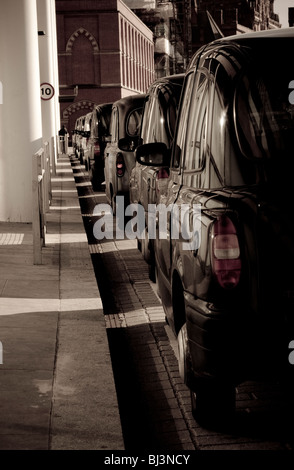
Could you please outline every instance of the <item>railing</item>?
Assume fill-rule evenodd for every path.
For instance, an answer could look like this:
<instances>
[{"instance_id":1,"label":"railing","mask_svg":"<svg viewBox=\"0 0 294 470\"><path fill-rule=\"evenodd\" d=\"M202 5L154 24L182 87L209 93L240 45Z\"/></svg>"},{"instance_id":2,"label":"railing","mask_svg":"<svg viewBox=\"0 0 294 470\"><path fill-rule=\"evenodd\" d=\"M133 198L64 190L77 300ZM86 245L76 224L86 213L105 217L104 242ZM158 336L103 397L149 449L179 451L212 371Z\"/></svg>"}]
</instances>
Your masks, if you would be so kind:
<instances>
[{"instance_id":1,"label":"railing","mask_svg":"<svg viewBox=\"0 0 294 470\"><path fill-rule=\"evenodd\" d=\"M48 211L52 196L51 186L50 161L49 145L47 141L42 148L32 156L32 199L33 209L32 218L33 240L33 254L34 264L42 264L42 247L45 246L46 226L46 214Z\"/></svg>"},{"instance_id":2,"label":"railing","mask_svg":"<svg viewBox=\"0 0 294 470\"><path fill-rule=\"evenodd\" d=\"M51 167L52 175L55 176L56 176L56 163L55 159L56 151L56 145L55 136L52 136L51 139L51 150L52 156Z\"/></svg>"}]
</instances>

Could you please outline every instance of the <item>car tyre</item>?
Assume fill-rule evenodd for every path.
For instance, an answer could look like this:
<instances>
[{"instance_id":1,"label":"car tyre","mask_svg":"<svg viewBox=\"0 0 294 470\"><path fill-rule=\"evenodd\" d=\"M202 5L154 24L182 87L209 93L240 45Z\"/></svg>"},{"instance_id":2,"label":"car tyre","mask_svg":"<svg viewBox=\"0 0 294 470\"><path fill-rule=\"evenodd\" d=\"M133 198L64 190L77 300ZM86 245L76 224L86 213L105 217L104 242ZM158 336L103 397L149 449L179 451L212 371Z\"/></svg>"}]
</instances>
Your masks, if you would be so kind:
<instances>
[{"instance_id":1,"label":"car tyre","mask_svg":"<svg viewBox=\"0 0 294 470\"><path fill-rule=\"evenodd\" d=\"M230 424L235 414L236 396L236 390L234 385L226 382L218 381L214 379L208 379L206 380L199 380L196 386L196 391L190 389L192 414L195 420L200 424L207 427L220 427L222 428Z\"/></svg>"},{"instance_id":2,"label":"car tyre","mask_svg":"<svg viewBox=\"0 0 294 470\"><path fill-rule=\"evenodd\" d=\"M187 385L188 389L192 387L194 377L193 373L192 368L191 358L189 349L187 332L186 323L185 323L180 330L178 334L177 340L178 348L178 354L179 372L183 382Z\"/></svg>"},{"instance_id":3,"label":"car tyre","mask_svg":"<svg viewBox=\"0 0 294 470\"><path fill-rule=\"evenodd\" d=\"M116 214L116 196L112 196L111 201L111 206L113 213L114 217Z\"/></svg>"},{"instance_id":4,"label":"car tyre","mask_svg":"<svg viewBox=\"0 0 294 470\"><path fill-rule=\"evenodd\" d=\"M151 251L149 245L149 237L147 228L146 226L144 232L144 236L142 239L142 252L146 263L150 264L151 262Z\"/></svg>"},{"instance_id":5,"label":"car tyre","mask_svg":"<svg viewBox=\"0 0 294 470\"><path fill-rule=\"evenodd\" d=\"M155 261L155 256L153 248L149 249L148 268L149 274L149 278L152 282L156 284L157 282L156 268Z\"/></svg>"},{"instance_id":6,"label":"car tyre","mask_svg":"<svg viewBox=\"0 0 294 470\"><path fill-rule=\"evenodd\" d=\"M155 291L159 299L161 298L160 291L159 291L158 274L158 269L155 263L155 257L154 260L154 280L153 282L155 286Z\"/></svg>"}]
</instances>

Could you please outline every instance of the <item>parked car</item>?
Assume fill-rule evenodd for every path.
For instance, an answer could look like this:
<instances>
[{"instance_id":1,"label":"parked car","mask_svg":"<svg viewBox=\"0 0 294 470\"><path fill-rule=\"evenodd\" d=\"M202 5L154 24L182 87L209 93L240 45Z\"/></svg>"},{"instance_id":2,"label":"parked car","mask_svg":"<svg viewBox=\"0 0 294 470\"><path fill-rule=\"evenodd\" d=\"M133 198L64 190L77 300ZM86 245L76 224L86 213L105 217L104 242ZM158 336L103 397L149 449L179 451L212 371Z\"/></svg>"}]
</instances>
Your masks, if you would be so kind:
<instances>
[{"instance_id":1,"label":"parked car","mask_svg":"<svg viewBox=\"0 0 294 470\"><path fill-rule=\"evenodd\" d=\"M75 122L75 126L72 132L72 141L73 151L75 156L78 157L77 151L78 143L78 138L81 122L81 117L78 117Z\"/></svg>"},{"instance_id":2,"label":"parked car","mask_svg":"<svg viewBox=\"0 0 294 470\"><path fill-rule=\"evenodd\" d=\"M76 137L77 127L77 123L78 119L77 121L76 119L74 129L72 129L72 144L73 152L75 155L75 143Z\"/></svg>"},{"instance_id":3,"label":"parked car","mask_svg":"<svg viewBox=\"0 0 294 470\"><path fill-rule=\"evenodd\" d=\"M167 237L161 237L157 227L154 245L158 288L168 322L178 339L180 374L191 391L191 404L195 418L205 423L217 420L227 420L234 415L236 386L244 381L285 376L291 367L289 359L289 346L294 337L294 225L292 219L294 198L293 187L294 101L292 97L293 90L294 64L288 57L294 45L294 29L290 28L260 32L220 39L198 50L192 59L186 73L179 109L172 152L168 185L164 193L159 195L158 202L170 210L163 213ZM163 143L141 145L137 150L137 158L144 165L154 165L152 159L157 158L158 167L166 165L167 146ZM175 223L179 233L173 232Z\"/></svg>"},{"instance_id":4,"label":"parked car","mask_svg":"<svg viewBox=\"0 0 294 470\"><path fill-rule=\"evenodd\" d=\"M85 120L85 116L83 115L78 118L77 123L76 133L75 142L75 154L78 159L80 159L81 148L82 144L82 134L84 127Z\"/></svg>"},{"instance_id":5,"label":"parked car","mask_svg":"<svg viewBox=\"0 0 294 470\"><path fill-rule=\"evenodd\" d=\"M83 124L83 128L81 132L80 144L80 148L79 152L80 164L85 165L85 169L88 170L88 142L90 135L91 124L92 116L92 112L90 112L85 115Z\"/></svg>"},{"instance_id":6,"label":"parked car","mask_svg":"<svg viewBox=\"0 0 294 470\"><path fill-rule=\"evenodd\" d=\"M148 90L144 104L140 134L140 144L146 144L152 142L164 142L169 150L173 141L177 110L183 83L184 74L178 74L157 79L151 85ZM160 185L165 184L169 173L168 167L164 170L160 170L155 167L143 166L137 161L130 175L130 202L142 205L146 214L148 214L148 204L156 204L156 194ZM144 259L149 265L150 278L154 280L154 272L155 266L153 244L153 239L149 239L147 218L144 232L141 239L138 239L138 247L142 252Z\"/></svg>"},{"instance_id":7,"label":"parked car","mask_svg":"<svg viewBox=\"0 0 294 470\"><path fill-rule=\"evenodd\" d=\"M129 181L131 171L135 165L135 156L134 152L138 144L143 104L146 94L138 94L122 98L114 103L112 107L110 130L111 137L107 143L104 154L105 168L105 188L107 201L111 205L114 214L116 211L116 195L123 195L126 205L129 199Z\"/></svg>"},{"instance_id":8,"label":"parked car","mask_svg":"<svg viewBox=\"0 0 294 470\"><path fill-rule=\"evenodd\" d=\"M112 107L112 103L103 103L95 106L92 115L90 134L88 142L88 161L87 166L90 180L94 190L100 190L101 186L105 179L104 174L104 152L106 144L106 138L109 137L109 132L110 119Z\"/></svg>"}]
</instances>

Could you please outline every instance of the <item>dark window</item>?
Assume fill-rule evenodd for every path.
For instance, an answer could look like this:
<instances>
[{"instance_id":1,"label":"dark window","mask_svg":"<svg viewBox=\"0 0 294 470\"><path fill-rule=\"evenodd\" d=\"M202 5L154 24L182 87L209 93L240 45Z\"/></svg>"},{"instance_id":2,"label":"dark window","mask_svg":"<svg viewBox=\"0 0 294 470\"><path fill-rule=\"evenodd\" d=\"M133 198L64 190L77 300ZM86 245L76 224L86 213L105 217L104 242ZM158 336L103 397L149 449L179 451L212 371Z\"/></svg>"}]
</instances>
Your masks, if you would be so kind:
<instances>
[{"instance_id":1,"label":"dark window","mask_svg":"<svg viewBox=\"0 0 294 470\"><path fill-rule=\"evenodd\" d=\"M135 110L131 112L128 118L126 127L126 131L129 136L136 136L139 134L140 130L141 121L142 115L142 110L141 108Z\"/></svg>"},{"instance_id":2,"label":"dark window","mask_svg":"<svg viewBox=\"0 0 294 470\"><path fill-rule=\"evenodd\" d=\"M114 108L112 111L111 117L110 130L111 138L111 142L113 143L118 141L118 112L117 108Z\"/></svg>"},{"instance_id":3,"label":"dark window","mask_svg":"<svg viewBox=\"0 0 294 470\"><path fill-rule=\"evenodd\" d=\"M210 130L208 164L208 169L207 178L203 185L213 188L236 185L237 186L245 184L238 153L234 147L232 137L232 114L231 109L234 86L231 76L232 68L228 61L226 70L222 64L212 60L211 67L212 72L211 77L210 108L209 114L211 118L209 124Z\"/></svg>"},{"instance_id":4,"label":"dark window","mask_svg":"<svg viewBox=\"0 0 294 470\"><path fill-rule=\"evenodd\" d=\"M96 110L93 114L93 116L91 126L91 136L95 138L99 137L98 136L98 118Z\"/></svg>"},{"instance_id":5,"label":"dark window","mask_svg":"<svg viewBox=\"0 0 294 470\"><path fill-rule=\"evenodd\" d=\"M191 91L193 84L193 79L194 75L193 72L187 76L184 90L184 94L181 103L181 107L180 114L181 118L178 123L177 129L177 133L175 137L175 146L173 160L172 164L174 168L178 168L180 164L181 158L185 144L188 118L188 116L191 100Z\"/></svg>"},{"instance_id":6,"label":"dark window","mask_svg":"<svg viewBox=\"0 0 294 470\"><path fill-rule=\"evenodd\" d=\"M187 133L186 134L186 141L184 147L185 156L184 159L184 170L201 170L204 164L206 152L207 115L208 99L208 81L205 75L200 71L196 76L195 85L193 89L189 112Z\"/></svg>"},{"instance_id":7,"label":"dark window","mask_svg":"<svg viewBox=\"0 0 294 470\"><path fill-rule=\"evenodd\" d=\"M93 51L92 46L90 42L85 35L79 35L74 42L73 46L72 59L72 83L82 85L91 84L95 83L94 76L94 70Z\"/></svg>"},{"instance_id":8,"label":"dark window","mask_svg":"<svg viewBox=\"0 0 294 470\"><path fill-rule=\"evenodd\" d=\"M141 134L142 141L143 143L156 142L164 142L169 148L171 145L174 133L177 106L179 98L169 86L162 86L150 94L148 100L145 102L144 115Z\"/></svg>"}]
</instances>

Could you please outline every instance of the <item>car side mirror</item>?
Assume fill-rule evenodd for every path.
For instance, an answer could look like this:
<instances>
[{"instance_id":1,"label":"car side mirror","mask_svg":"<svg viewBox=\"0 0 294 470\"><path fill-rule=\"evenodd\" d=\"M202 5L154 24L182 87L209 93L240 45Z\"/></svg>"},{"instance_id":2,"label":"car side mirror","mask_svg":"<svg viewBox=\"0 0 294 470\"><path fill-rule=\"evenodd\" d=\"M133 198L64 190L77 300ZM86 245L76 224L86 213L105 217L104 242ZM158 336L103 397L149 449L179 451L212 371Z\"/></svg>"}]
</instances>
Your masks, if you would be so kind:
<instances>
[{"instance_id":1,"label":"car side mirror","mask_svg":"<svg viewBox=\"0 0 294 470\"><path fill-rule=\"evenodd\" d=\"M159 142L154 143L150 143L141 145L136 149L136 158L137 162L143 165L149 166L160 167L166 167L170 165L170 151L167 147L165 143Z\"/></svg>"}]
</instances>

